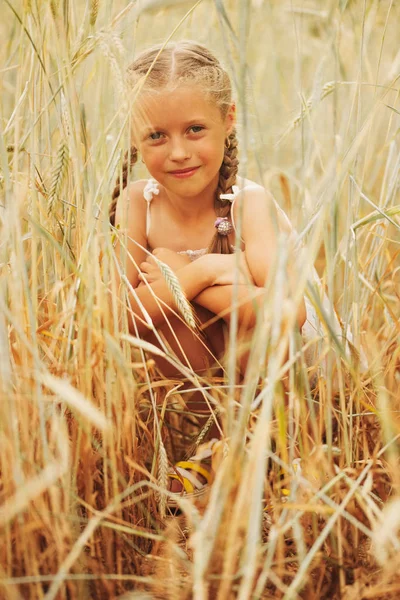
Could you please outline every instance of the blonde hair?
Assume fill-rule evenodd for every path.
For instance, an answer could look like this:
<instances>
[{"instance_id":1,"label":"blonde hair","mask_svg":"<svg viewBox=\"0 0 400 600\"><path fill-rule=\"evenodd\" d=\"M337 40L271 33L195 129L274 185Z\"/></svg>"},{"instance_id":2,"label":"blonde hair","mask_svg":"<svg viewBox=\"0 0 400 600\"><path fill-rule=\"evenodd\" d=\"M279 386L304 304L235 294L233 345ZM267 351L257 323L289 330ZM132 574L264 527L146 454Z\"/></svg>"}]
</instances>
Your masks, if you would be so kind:
<instances>
[{"instance_id":1,"label":"blonde hair","mask_svg":"<svg viewBox=\"0 0 400 600\"><path fill-rule=\"evenodd\" d=\"M164 48L160 45L154 46L140 54L128 69L129 83L133 86L143 84L143 90L156 90L175 87L181 84L193 84L200 85L220 110L222 118L225 118L232 103L232 91L229 77L215 56L203 45L190 41L182 41L168 44ZM215 195L215 212L218 217L229 217L231 205L229 201L220 199L220 194L232 193L232 187L235 183L238 168L236 131L232 130L225 143L224 157L219 172L219 178ZM137 150L133 145L126 154L122 168L122 178L118 177L112 196L112 202L110 208L110 221L114 226L117 201L121 192L127 185L128 173L137 160ZM209 253L232 253L228 236L219 234L217 229L208 249Z\"/></svg>"}]
</instances>

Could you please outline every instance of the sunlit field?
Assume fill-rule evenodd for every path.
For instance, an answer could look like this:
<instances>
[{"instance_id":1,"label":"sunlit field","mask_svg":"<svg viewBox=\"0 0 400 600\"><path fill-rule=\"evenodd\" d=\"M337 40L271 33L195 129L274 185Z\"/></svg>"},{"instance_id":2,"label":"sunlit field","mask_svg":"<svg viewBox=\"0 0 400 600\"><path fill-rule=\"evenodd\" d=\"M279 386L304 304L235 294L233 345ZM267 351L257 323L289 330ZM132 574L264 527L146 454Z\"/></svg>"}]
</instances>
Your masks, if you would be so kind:
<instances>
[{"instance_id":1,"label":"sunlit field","mask_svg":"<svg viewBox=\"0 0 400 600\"><path fill-rule=\"evenodd\" d=\"M200 600L316 599L337 600L395 599L400 598L400 190L400 3L395 0L206 0L182 2L154 0L2 0L0 17L0 600L75 600L121 598ZM193 39L206 45L217 54L232 76L238 116L240 174L266 185L300 234L295 269L297 300L305 292L320 316L322 333L311 369L289 328L280 328L281 287L272 285L253 334L246 376L239 377L235 361L241 351L233 328L220 375L198 376L176 359L165 343L160 350L129 333L125 308L127 285L115 286L114 232L107 217L111 194L129 142L130 112L134 106L124 71L140 49L168 40ZM218 420L222 439L212 452L215 479L207 495L195 503L182 496L173 515L169 509L168 469L205 442L214 418ZM200 390L209 408L207 425L200 425L187 403L194 390ZM155 369L154 352L163 354L183 376L168 381ZM130 178L146 177L145 167L139 160ZM313 264L322 282L318 288L311 280ZM283 250L279 270L294 258ZM322 289L331 302L322 305Z\"/></svg>"}]
</instances>

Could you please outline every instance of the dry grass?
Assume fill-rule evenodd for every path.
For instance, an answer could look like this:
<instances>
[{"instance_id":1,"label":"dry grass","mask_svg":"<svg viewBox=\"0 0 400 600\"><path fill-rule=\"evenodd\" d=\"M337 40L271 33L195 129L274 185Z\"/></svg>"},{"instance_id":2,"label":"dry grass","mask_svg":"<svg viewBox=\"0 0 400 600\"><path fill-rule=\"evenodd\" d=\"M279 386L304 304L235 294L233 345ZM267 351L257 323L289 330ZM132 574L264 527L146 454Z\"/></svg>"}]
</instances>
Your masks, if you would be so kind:
<instances>
[{"instance_id":1,"label":"dry grass","mask_svg":"<svg viewBox=\"0 0 400 600\"><path fill-rule=\"evenodd\" d=\"M1 19L0 258L0 595L2 599L144 598L186 599L396 599L400 595L399 426L400 395L399 126L400 55L398 48L399 4L388 0L360 0L217 2L203 0L184 18L193 5L184 1L158 12L157 3L4 0ZM124 69L137 48L166 38L180 22L174 38L194 38L211 46L234 71L240 126L242 173L266 183L289 214L306 243L298 278L298 294L305 288L307 267L315 262L345 331L351 334L355 350L352 357L332 331L332 315L321 312L327 335L320 352L327 355L327 374L310 390L300 355L290 373L286 397L278 383L288 338L259 324L253 337L251 365L243 387L234 377L236 345L232 335L224 380L202 379L179 367L219 413L230 445L206 503L196 506L182 500L182 515L164 519L166 461L179 458L199 437L178 380L162 380L154 370L153 348L127 335L126 323L118 324L120 296L110 283L115 265L106 207L128 138ZM270 315L280 303L279 285L264 312ZM297 455L303 459L301 472L289 466ZM368 368L361 368L355 356L362 350ZM267 366L258 360L269 342Z\"/></svg>"}]
</instances>

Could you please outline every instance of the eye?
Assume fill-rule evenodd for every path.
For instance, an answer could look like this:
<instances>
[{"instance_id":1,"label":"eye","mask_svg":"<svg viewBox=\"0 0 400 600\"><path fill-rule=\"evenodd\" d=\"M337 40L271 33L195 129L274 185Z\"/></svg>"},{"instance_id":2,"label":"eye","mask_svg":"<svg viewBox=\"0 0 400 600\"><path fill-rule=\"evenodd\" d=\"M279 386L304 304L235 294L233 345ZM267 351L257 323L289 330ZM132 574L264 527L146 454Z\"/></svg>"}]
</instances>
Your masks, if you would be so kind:
<instances>
[{"instance_id":1,"label":"eye","mask_svg":"<svg viewBox=\"0 0 400 600\"><path fill-rule=\"evenodd\" d=\"M190 131L194 133L198 133L203 130L204 130L204 126L194 125L190 127L189 130Z\"/></svg>"},{"instance_id":2,"label":"eye","mask_svg":"<svg viewBox=\"0 0 400 600\"><path fill-rule=\"evenodd\" d=\"M162 135L164 135L160 132L154 132L149 135L149 139L156 141L160 140Z\"/></svg>"}]
</instances>

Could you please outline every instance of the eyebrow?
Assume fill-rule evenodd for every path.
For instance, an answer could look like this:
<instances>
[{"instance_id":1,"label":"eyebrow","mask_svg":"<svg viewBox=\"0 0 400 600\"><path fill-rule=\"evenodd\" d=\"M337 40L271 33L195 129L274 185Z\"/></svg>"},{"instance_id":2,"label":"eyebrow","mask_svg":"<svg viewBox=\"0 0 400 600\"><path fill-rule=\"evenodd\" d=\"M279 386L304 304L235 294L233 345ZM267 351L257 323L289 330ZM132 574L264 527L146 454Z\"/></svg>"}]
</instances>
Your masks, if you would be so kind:
<instances>
[{"instance_id":1,"label":"eyebrow","mask_svg":"<svg viewBox=\"0 0 400 600\"><path fill-rule=\"evenodd\" d=\"M185 124L186 128L187 127L191 125L199 123L206 122L206 120L204 117L200 117L198 118L192 119Z\"/></svg>"},{"instance_id":2,"label":"eyebrow","mask_svg":"<svg viewBox=\"0 0 400 600\"><path fill-rule=\"evenodd\" d=\"M151 126L144 126L146 127L141 130L141 135L144 136L150 133L155 133L153 132L158 131L162 128L159 128Z\"/></svg>"},{"instance_id":3,"label":"eyebrow","mask_svg":"<svg viewBox=\"0 0 400 600\"><path fill-rule=\"evenodd\" d=\"M144 135L158 131L162 131L166 128L160 126L154 125L146 125L144 129L142 130L142 134ZM198 117L200 118L195 118L188 121L183 124L184 129L191 126L191 125L198 124L203 124L205 123L207 119L203 117Z\"/></svg>"}]
</instances>

